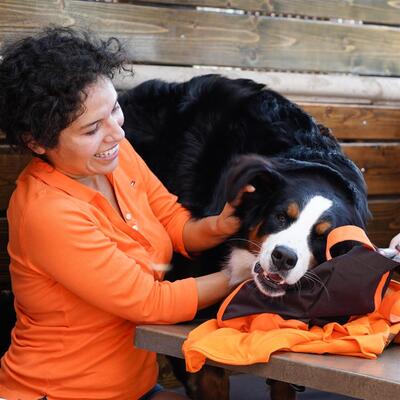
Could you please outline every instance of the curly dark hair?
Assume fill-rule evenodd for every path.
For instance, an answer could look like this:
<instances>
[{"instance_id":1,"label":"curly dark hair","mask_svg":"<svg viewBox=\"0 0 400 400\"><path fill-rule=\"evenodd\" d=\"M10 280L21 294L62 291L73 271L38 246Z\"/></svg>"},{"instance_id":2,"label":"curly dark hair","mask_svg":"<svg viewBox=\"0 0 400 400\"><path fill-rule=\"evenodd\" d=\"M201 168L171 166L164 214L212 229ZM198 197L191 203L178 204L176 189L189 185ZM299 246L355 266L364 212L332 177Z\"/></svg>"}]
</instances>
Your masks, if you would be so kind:
<instances>
[{"instance_id":1,"label":"curly dark hair","mask_svg":"<svg viewBox=\"0 0 400 400\"><path fill-rule=\"evenodd\" d=\"M9 144L25 149L27 137L46 148L53 148L57 145L60 132L79 116L84 110L83 103L86 98L85 88L102 76L112 79L115 72L125 68L125 53L119 39L111 38L105 41L97 38L88 32L59 27L50 27L37 34L7 45L2 50L3 57L0 61L0 128L6 135L6 140Z\"/></svg>"}]
</instances>

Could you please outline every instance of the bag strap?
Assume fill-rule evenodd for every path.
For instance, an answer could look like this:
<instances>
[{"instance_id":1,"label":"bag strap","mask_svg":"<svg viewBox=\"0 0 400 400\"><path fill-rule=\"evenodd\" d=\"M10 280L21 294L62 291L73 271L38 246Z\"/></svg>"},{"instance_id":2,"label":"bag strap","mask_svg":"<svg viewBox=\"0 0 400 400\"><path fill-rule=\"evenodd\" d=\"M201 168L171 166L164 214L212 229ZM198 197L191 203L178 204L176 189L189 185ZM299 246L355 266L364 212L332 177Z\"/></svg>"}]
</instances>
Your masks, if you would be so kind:
<instances>
[{"instance_id":1,"label":"bag strap","mask_svg":"<svg viewBox=\"0 0 400 400\"><path fill-rule=\"evenodd\" d=\"M346 225L334 229L329 233L327 238L326 255L327 260L333 259L330 253L331 248L338 243L349 240L353 241L357 241L361 243L366 247L370 249L375 251L376 248L369 239L365 232L362 228L352 225Z\"/></svg>"}]
</instances>

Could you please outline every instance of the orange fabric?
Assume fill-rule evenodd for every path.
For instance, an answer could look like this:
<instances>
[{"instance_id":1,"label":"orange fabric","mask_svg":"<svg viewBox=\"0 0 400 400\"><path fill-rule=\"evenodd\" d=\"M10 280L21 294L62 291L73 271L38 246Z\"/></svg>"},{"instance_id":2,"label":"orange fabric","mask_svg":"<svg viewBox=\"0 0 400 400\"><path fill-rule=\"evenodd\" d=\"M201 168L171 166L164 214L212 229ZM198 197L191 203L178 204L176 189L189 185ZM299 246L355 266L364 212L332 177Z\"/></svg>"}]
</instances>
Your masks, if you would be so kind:
<instances>
[{"instance_id":1,"label":"orange fabric","mask_svg":"<svg viewBox=\"0 0 400 400\"><path fill-rule=\"evenodd\" d=\"M182 236L183 227L190 216L149 170L126 140L120 147L119 165L109 178L113 185L125 221L101 194L60 173L41 160L35 158L20 176L8 210L10 228L9 251L11 258L10 267L18 322L12 333L12 345L1 361L0 380L0 396L9 399L37 399L45 394L49 400L76 399L105 399L132 400L144 394L155 384L158 373L155 354L134 348L135 325L139 323L172 323L192 319L197 309L197 289L193 278L172 283L158 281L162 277L151 268L156 264L170 263L173 248L185 253Z\"/></svg>"},{"instance_id":2,"label":"orange fabric","mask_svg":"<svg viewBox=\"0 0 400 400\"><path fill-rule=\"evenodd\" d=\"M322 327L314 326L309 328L306 323L296 320L286 320L276 314L265 313L235 318L223 321L221 318L224 308L223 304L217 318L208 321L191 331L182 348L186 362L186 367L189 372L196 372L201 369L207 358L222 363L233 365L246 365L261 362L267 362L273 352L282 351L303 352L321 354L326 353L357 356L371 359L382 353L385 347L393 338L396 343L400 343L400 284L392 280L378 310L365 316L356 317L346 324L330 323ZM226 300L227 303L241 287L240 285Z\"/></svg>"},{"instance_id":3,"label":"orange fabric","mask_svg":"<svg viewBox=\"0 0 400 400\"><path fill-rule=\"evenodd\" d=\"M327 238L326 253L326 259L329 260L333 258L330 253L330 249L337 243L349 240L353 241L357 241L364 244L365 247L375 250L375 247L370 240L363 229L359 227L352 225L346 225L334 229L329 233Z\"/></svg>"}]
</instances>

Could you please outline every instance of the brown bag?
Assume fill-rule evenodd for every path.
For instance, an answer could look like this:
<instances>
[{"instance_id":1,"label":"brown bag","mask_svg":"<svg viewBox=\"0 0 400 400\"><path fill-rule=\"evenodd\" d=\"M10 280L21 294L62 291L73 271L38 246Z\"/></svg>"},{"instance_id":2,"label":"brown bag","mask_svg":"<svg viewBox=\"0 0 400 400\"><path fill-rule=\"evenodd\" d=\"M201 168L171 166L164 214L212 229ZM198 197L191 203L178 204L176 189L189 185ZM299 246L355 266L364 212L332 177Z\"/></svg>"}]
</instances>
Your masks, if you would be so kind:
<instances>
[{"instance_id":1,"label":"brown bag","mask_svg":"<svg viewBox=\"0 0 400 400\"><path fill-rule=\"evenodd\" d=\"M226 325L226 321L234 318L263 313L277 314L286 319L296 319L312 325L322 326L330 322L346 323L353 316L366 314L372 312L378 308L384 295L391 278L394 269L400 264L378 253L362 229L355 226L347 226L334 229L328 236L327 245L327 261L319 265L312 270L313 274L319 278L320 284L303 276L298 286L289 288L284 296L276 298L267 297L258 290L254 281L247 281L237 288L221 305L217 318L221 326ZM330 250L335 244L347 240L358 241L363 245L355 247L347 254L331 259Z\"/></svg>"}]
</instances>

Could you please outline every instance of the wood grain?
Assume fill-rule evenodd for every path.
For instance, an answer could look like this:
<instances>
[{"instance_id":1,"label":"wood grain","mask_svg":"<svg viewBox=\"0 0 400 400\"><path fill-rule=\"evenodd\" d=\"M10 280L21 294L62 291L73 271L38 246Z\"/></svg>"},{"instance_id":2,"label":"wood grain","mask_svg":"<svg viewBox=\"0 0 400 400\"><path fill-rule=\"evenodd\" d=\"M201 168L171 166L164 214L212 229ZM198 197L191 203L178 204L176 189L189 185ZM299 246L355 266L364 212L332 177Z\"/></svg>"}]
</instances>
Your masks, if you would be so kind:
<instances>
[{"instance_id":1,"label":"wood grain","mask_svg":"<svg viewBox=\"0 0 400 400\"><path fill-rule=\"evenodd\" d=\"M7 252L8 234L8 225L7 221L5 217L0 217L0 290L4 289L8 289L10 287L9 264L9 257Z\"/></svg>"},{"instance_id":2,"label":"wood grain","mask_svg":"<svg viewBox=\"0 0 400 400\"><path fill-rule=\"evenodd\" d=\"M356 163L356 164L363 172L368 188L369 195L391 195L400 194L400 156L400 143L347 143L342 145L345 154Z\"/></svg>"},{"instance_id":3,"label":"wood grain","mask_svg":"<svg viewBox=\"0 0 400 400\"><path fill-rule=\"evenodd\" d=\"M400 356L400 346L392 346L383 352L377 359L371 360L362 359L357 357L348 357L333 355L320 355L301 353L281 352L273 354L268 362L241 366L223 365L208 361L212 365L218 365L233 371L241 372L306 386L317 389L369 400L388 400L397 399L400 388L400 380L398 372L398 360ZM181 324L177 325L153 325L137 326L135 340L136 347L182 358L182 345L188 334L196 325Z\"/></svg>"},{"instance_id":4,"label":"wood grain","mask_svg":"<svg viewBox=\"0 0 400 400\"><path fill-rule=\"evenodd\" d=\"M6 210L10 196L15 187L15 181L19 174L28 162L32 156L27 155L23 155L15 153L6 146L0 146L0 210Z\"/></svg>"},{"instance_id":5,"label":"wood grain","mask_svg":"<svg viewBox=\"0 0 400 400\"><path fill-rule=\"evenodd\" d=\"M370 199L369 203L369 207L373 217L369 223L367 229L368 234L372 242L379 247L388 247L391 239L400 232L400 197L391 199L380 198Z\"/></svg>"},{"instance_id":6,"label":"wood grain","mask_svg":"<svg viewBox=\"0 0 400 400\"><path fill-rule=\"evenodd\" d=\"M338 139L355 140L367 139L368 140L400 140L400 109L396 108L352 105L318 104L300 103L301 107L318 121L331 129L333 133Z\"/></svg>"},{"instance_id":7,"label":"wood grain","mask_svg":"<svg viewBox=\"0 0 400 400\"><path fill-rule=\"evenodd\" d=\"M125 41L131 61L160 64L233 66L249 68L263 68L325 72L346 72L376 75L400 75L400 29L393 27L340 24L331 22L260 16L235 15L196 11L184 8L138 6L130 4L106 3L71 0L60 2L45 1L25 2L10 0L0 6L0 42L7 34L14 35L37 31L40 27L52 23L76 27L93 28L102 36L116 35Z\"/></svg>"},{"instance_id":8,"label":"wood grain","mask_svg":"<svg viewBox=\"0 0 400 400\"><path fill-rule=\"evenodd\" d=\"M400 6L398 2L389 0L385 1L379 0L355 0L351 1L335 0L309 0L307 1L299 0L195 0L157 0L157 3L169 5L173 4L177 5L207 7L225 8L243 10L254 12L256 11L265 13L286 14L306 16L322 18L340 18L350 20L360 20L368 22L372 22L394 24L400 24ZM142 0L136 3L154 3L154 0ZM132 3L134 1L122 1Z\"/></svg>"}]
</instances>

